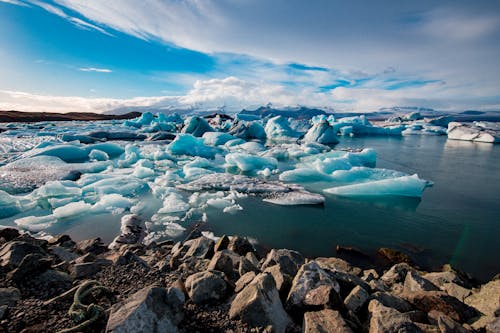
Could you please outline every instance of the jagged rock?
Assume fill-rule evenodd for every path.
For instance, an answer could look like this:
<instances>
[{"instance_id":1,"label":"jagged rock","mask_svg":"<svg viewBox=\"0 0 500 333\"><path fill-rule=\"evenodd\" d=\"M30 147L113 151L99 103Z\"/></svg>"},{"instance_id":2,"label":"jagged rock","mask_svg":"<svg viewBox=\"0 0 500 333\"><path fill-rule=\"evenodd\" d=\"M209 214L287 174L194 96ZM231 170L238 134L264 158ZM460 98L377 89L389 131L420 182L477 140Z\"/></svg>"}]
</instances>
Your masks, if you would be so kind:
<instances>
[{"instance_id":1,"label":"jagged rock","mask_svg":"<svg viewBox=\"0 0 500 333\"><path fill-rule=\"evenodd\" d=\"M121 224L120 235L116 237L113 241L109 246L110 249L115 249L119 248L122 244L137 244L141 242L144 237L144 231L142 225L142 220L137 215L133 214L129 214L121 217Z\"/></svg>"},{"instance_id":2,"label":"jagged rock","mask_svg":"<svg viewBox=\"0 0 500 333\"><path fill-rule=\"evenodd\" d=\"M49 248L49 251L62 261L70 262L80 257L76 254L70 251L66 248L61 246L54 246Z\"/></svg>"},{"instance_id":3,"label":"jagged rock","mask_svg":"<svg viewBox=\"0 0 500 333\"><path fill-rule=\"evenodd\" d=\"M254 252L254 249L252 245L248 240L248 239L237 236L233 236L230 241L228 245L228 249L242 256L249 252Z\"/></svg>"},{"instance_id":4,"label":"jagged rock","mask_svg":"<svg viewBox=\"0 0 500 333\"><path fill-rule=\"evenodd\" d=\"M392 333L396 332L401 333L423 333L423 330L418 327L415 323L413 323L407 314L401 313L395 309L383 305L376 300L371 300L368 306L368 310L370 314L370 324L369 333Z\"/></svg>"},{"instance_id":5,"label":"jagged rock","mask_svg":"<svg viewBox=\"0 0 500 333\"><path fill-rule=\"evenodd\" d=\"M114 264L119 265L126 265L132 263L134 263L144 268L149 270L151 268L147 262L139 256L133 252L129 250L127 250L121 255L117 256L113 262Z\"/></svg>"},{"instance_id":6,"label":"jagged rock","mask_svg":"<svg viewBox=\"0 0 500 333\"><path fill-rule=\"evenodd\" d=\"M360 268L356 267L353 266L343 259L332 257L324 258L326 257L320 257L315 259L315 260L322 269L327 269L333 271L339 270L342 271L352 274L356 275L360 275L362 271Z\"/></svg>"},{"instance_id":7,"label":"jagged rock","mask_svg":"<svg viewBox=\"0 0 500 333\"><path fill-rule=\"evenodd\" d=\"M478 312L473 308L463 303L454 297L450 296L443 292L439 291L421 291L419 292L406 292L401 294L400 297L408 301L416 308L425 312L429 312L432 310L437 310L442 312L458 322L465 322L479 315Z\"/></svg>"},{"instance_id":8,"label":"jagged rock","mask_svg":"<svg viewBox=\"0 0 500 333\"><path fill-rule=\"evenodd\" d=\"M23 233L25 234L22 234L18 237L13 240L15 241L28 243L33 245L38 246L44 250L46 250L48 243L48 241L44 239L39 238L35 238L31 236L27 233Z\"/></svg>"},{"instance_id":9,"label":"jagged rock","mask_svg":"<svg viewBox=\"0 0 500 333\"><path fill-rule=\"evenodd\" d=\"M284 333L287 327L292 323L290 318L283 308L280 298L273 279L271 275L267 273L261 273L254 278L252 282L245 287L241 292L237 294L230 307L229 314L231 319L239 319L253 327L265 327L272 326L272 331L278 333Z\"/></svg>"},{"instance_id":10,"label":"jagged rock","mask_svg":"<svg viewBox=\"0 0 500 333\"><path fill-rule=\"evenodd\" d=\"M21 296L19 289L13 287L10 287L6 288L0 288L0 306L4 306L5 305L10 307L15 305L18 300L20 300Z\"/></svg>"},{"instance_id":11,"label":"jagged rock","mask_svg":"<svg viewBox=\"0 0 500 333\"><path fill-rule=\"evenodd\" d=\"M409 271L406 276L404 284L404 292L429 291L435 291L440 289L432 283L426 279L421 276L415 271Z\"/></svg>"},{"instance_id":12,"label":"jagged rock","mask_svg":"<svg viewBox=\"0 0 500 333\"><path fill-rule=\"evenodd\" d=\"M84 240L77 242L76 247L79 252L83 254L91 253L95 255L98 255L103 253L107 251L108 250L106 246L102 242L101 238L97 237L92 239Z\"/></svg>"},{"instance_id":13,"label":"jagged rock","mask_svg":"<svg viewBox=\"0 0 500 333\"><path fill-rule=\"evenodd\" d=\"M296 313L301 313L306 311L312 307L307 305L338 305L341 301L339 296L340 288L339 284L335 280L331 278L329 274L319 267L315 260L301 266L293 281L289 294L286 301L286 306L289 311ZM315 290L319 288L322 288L316 292Z\"/></svg>"},{"instance_id":14,"label":"jagged rock","mask_svg":"<svg viewBox=\"0 0 500 333\"><path fill-rule=\"evenodd\" d=\"M259 265L259 261L255 254L252 252L248 252L245 256L245 258L251 262L256 268L259 268L260 264Z\"/></svg>"},{"instance_id":15,"label":"jagged rock","mask_svg":"<svg viewBox=\"0 0 500 333\"><path fill-rule=\"evenodd\" d=\"M323 333L327 332L344 333L353 333L352 329L349 327L339 312L329 309L324 310L315 312L307 312L304 314L303 327L302 333Z\"/></svg>"},{"instance_id":16,"label":"jagged rock","mask_svg":"<svg viewBox=\"0 0 500 333\"><path fill-rule=\"evenodd\" d=\"M476 329L487 326L495 317L499 316L494 314L500 307L500 280L494 280L482 286L478 292L474 293L470 296L465 299L465 303L471 306L480 311L483 316L478 320L472 324L472 327Z\"/></svg>"},{"instance_id":17,"label":"jagged rock","mask_svg":"<svg viewBox=\"0 0 500 333\"><path fill-rule=\"evenodd\" d=\"M13 228L7 228L0 229L0 238L3 238L5 241L9 242L14 239L20 236L20 234L18 230Z\"/></svg>"},{"instance_id":18,"label":"jagged rock","mask_svg":"<svg viewBox=\"0 0 500 333\"><path fill-rule=\"evenodd\" d=\"M386 285L391 286L396 283L403 282L405 279L408 271L415 271L415 269L406 263L400 263L391 267L388 271L384 273L380 279L386 284Z\"/></svg>"},{"instance_id":19,"label":"jagged rock","mask_svg":"<svg viewBox=\"0 0 500 333\"><path fill-rule=\"evenodd\" d=\"M464 283L456 273L452 271L446 271L444 272L434 272L428 273L422 276L423 277L431 282L435 285L439 287L441 287L446 283L455 283L464 286Z\"/></svg>"},{"instance_id":20,"label":"jagged rock","mask_svg":"<svg viewBox=\"0 0 500 333\"><path fill-rule=\"evenodd\" d=\"M50 268L53 261L50 258L38 253L33 253L25 256L17 268L12 271L8 273L7 277L14 282L17 283L21 282L24 279L33 278L36 273L40 273Z\"/></svg>"},{"instance_id":21,"label":"jagged rock","mask_svg":"<svg viewBox=\"0 0 500 333\"><path fill-rule=\"evenodd\" d=\"M72 276L78 279L79 279L92 276L99 272L101 268L97 263L93 262L88 262L90 263L82 263L76 264L72 266L71 271Z\"/></svg>"},{"instance_id":22,"label":"jagged rock","mask_svg":"<svg viewBox=\"0 0 500 333\"><path fill-rule=\"evenodd\" d=\"M93 262L96 260L96 256L95 255L91 253L88 253L79 257L74 260L74 263L86 263Z\"/></svg>"},{"instance_id":23,"label":"jagged rock","mask_svg":"<svg viewBox=\"0 0 500 333\"><path fill-rule=\"evenodd\" d=\"M369 281L369 284L372 291L386 292L390 290L381 280L374 280L376 279Z\"/></svg>"},{"instance_id":24,"label":"jagged rock","mask_svg":"<svg viewBox=\"0 0 500 333\"><path fill-rule=\"evenodd\" d=\"M76 244L71 238L69 235L68 235L62 234L64 235L58 235L48 240L48 245L53 246L61 246L61 247L73 249Z\"/></svg>"},{"instance_id":25,"label":"jagged rock","mask_svg":"<svg viewBox=\"0 0 500 333\"><path fill-rule=\"evenodd\" d=\"M428 318L430 323L438 326L441 333L470 333L470 331L466 329L461 325L446 315L441 312L433 310L428 313Z\"/></svg>"},{"instance_id":26,"label":"jagged rock","mask_svg":"<svg viewBox=\"0 0 500 333\"><path fill-rule=\"evenodd\" d=\"M224 251L219 251L215 253L207 267L208 270L215 270L223 272L227 276L231 277L235 274L233 265L233 261L231 257L227 254L227 250L222 250Z\"/></svg>"},{"instance_id":27,"label":"jagged rock","mask_svg":"<svg viewBox=\"0 0 500 333\"><path fill-rule=\"evenodd\" d=\"M463 302L464 302L465 298L466 298L472 294L471 290L463 287L455 283L451 282L450 283L446 283L441 286L441 290L445 291L450 295L457 298L458 299Z\"/></svg>"},{"instance_id":28,"label":"jagged rock","mask_svg":"<svg viewBox=\"0 0 500 333\"><path fill-rule=\"evenodd\" d=\"M276 287L279 293L282 300L286 300L292 284L293 277L286 273L280 265L277 264L272 266L265 269L264 271L271 274L275 281Z\"/></svg>"},{"instance_id":29,"label":"jagged rock","mask_svg":"<svg viewBox=\"0 0 500 333\"><path fill-rule=\"evenodd\" d=\"M397 264L400 263L404 263L411 264L412 262L408 255L397 250L389 248L380 248L377 250L377 254L391 263Z\"/></svg>"},{"instance_id":30,"label":"jagged rock","mask_svg":"<svg viewBox=\"0 0 500 333\"><path fill-rule=\"evenodd\" d=\"M236 281L235 288L235 293L239 293L242 290L255 278L256 274L255 272L251 271L243 275Z\"/></svg>"},{"instance_id":31,"label":"jagged rock","mask_svg":"<svg viewBox=\"0 0 500 333\"><path fill-rule=\"evenodd\" d=\"M208 238L204 237L198 237L200 238L193 239L191 244L184 256L183 259L194 257L205 259L209 259L213 256L214 252L214 241Z\"/></svg>"},{"instance_id":32,"label":"jagged rock","mask_svg":"<svg viewBox=\"0 0 500 333\"><path fill-rule=\"evenodd\" d=\"M340 294L342 298L345 298L351 290L357 286L361 287L367 291L371 291L371 286L359 277L355 275L341 271L333 271L325 270L330 276L332 278L337 281L340 286L341 293Z\"/></svg>"},{"instance_id":33,"label":"jagged rock","mask_svg":"<svg viewBox=\"0 0 500 333\"><path fill-rule=\"evenodd\" d=\"M370 270L364 270L363 273L362 279L367 282L369 283L370 281L379 279L380 277L376 270L372 269L368 269Z\"/></svg>"},{"instance_id":34,"label":"jagged rock","mask_svg":"<svg viewBox=\"0 0 500 333\"><path fill-rule=\"evenodd\" d=\"M49 269L44 272L38 275L32 279L32 282L44 286L49 289L52 288L58 288L67 289L71 288L73 280L68 274L63 272L52 269Z\"/></svg>"},{"instance_id":35,"label":"jagged rock","mask_svg":"<svg viewBox=\"0 0 500 333\"><path fill-rule=\"evenodd\" d=\"M394 308L400 312L407 312L412 310L413 308L411 304L405 300L397 296L384 292L375 292L369 297L372 299L376 300L386 307Z\"/></svg>"},{"instance_id":36,"label":"jagged rock","mask_svg":"<svg viewBox=\"0 0 500 333\"><path fill-rule=\"evenodd\" d=\"M223 235L223 236L219 238L214 247L214 250L215 252L220 251L227 249L228 246L230 241L228 237L225 235Z\"/></svg>"},{"instance_id":37,"label":"jagged rock","mask_svg":"<svg viewBox=\"0 0 500 333\"><path fill-rule=\"evenodd\" d=\"M137 292L124 301L114 305L111 309L106 329L106 332L124 333L133 332L149 332L154 333L171 332L173 333L178 332L177 326L183 318L183 314L184 294L178 288L171 288L167 289L156 287L147 287Z\"/></svg>"},{"instance_id":38,"label":"jagged rock","mask_svg":"<svg viewBox=\"0 0 500 333\"><path fill-rule=\"evenodd\" d=\"M264 270L269 267L274 265L279 264L285 273L291 276L295 276L300 268L304 263L305 261L303 257L299 252L291 250L285 249L277 249L279 250L272 249L268 254L265 260L262 265L261 269Z\"/></svg>"},{"instance_id":39,"label":"jagged rock","mask_svg":"<svg viewBox=\"0 0 500 333\"><path fill-rule=\"evenodd\" d=\"M241 257L239 264L238 273L239 271L240 276L250 271L255 271L253 272L259 273L259 269L249 260L245 257Z\"/></svg>"},{"instance_id":40,"label":"jagged rock","mask_svg":"<svg viewBox=\"0 0 500 333\"><path fill-rule=\"evenodd\" d=\"M370 296L366 290L359 286L356 286L345 299L344 302L346 308L354 312L357 312L363 306Z\"/></svg>"},{"instance_id":41,"label":"jagged rock","mask_svg":"<svg viewBox=\"0 0 500 333\"><path fill-rule=\"evenodd\" d=\"M6 315L8 310L8 306L6 305L0 305L0 320L4 319L4 318Z\"/></svg>"},{"instance_id":42,"label":"jagged rock","mask_svg":"<svg viewBox=\"0 0 500 333\"><path fill-rule=\"evenodd\" d=\"M18 267L26 255L31 254L35 254L46 255L45 251L39 246L24 242L18 241L14 241L6 244L0 249L0 266L8 269L12 269Z\"/></svg>"},{"instance_id":43,"label":"jagged rock","mask_svg":"<svg viewBox=\"0 0 500 333\"><path fill-rule=\"evenodd\" d=\"M189 276L186 280L185 286L189 296L194 303L198 304L211 301L218 301L223 299L226 295L228 287L224 277L224 273L217 271L203 271Z\"/></svg>"},{"instance_id":44,"label":"jagged rock","mask_svg":"<svg viewBox=\"0 0 500 333\"><path fill-rule=\"evenodd\" d=\"M500 317L496 317L494 320L487 324L487 325L485 329L486 331L486 333L496 333L500 332Z\"/></svg>"}]
</instances>

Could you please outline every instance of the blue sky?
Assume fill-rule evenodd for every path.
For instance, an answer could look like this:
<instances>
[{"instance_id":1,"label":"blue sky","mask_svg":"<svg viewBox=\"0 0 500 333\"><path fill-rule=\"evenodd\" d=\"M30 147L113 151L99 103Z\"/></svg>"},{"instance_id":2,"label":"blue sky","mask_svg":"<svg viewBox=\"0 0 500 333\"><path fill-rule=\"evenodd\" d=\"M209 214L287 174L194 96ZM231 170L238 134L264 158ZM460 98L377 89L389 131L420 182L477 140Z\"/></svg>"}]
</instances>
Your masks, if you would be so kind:
<instances>
[{"instance_id":1,"label":"blue sky","mask_svg":"<svg viewBox=\"0 0 500 333\"><path fill-rule=\"evenodd\" d=\"M402 106L420 106L454 111L469 109L500 110L500 3L496 1L349 1L326 0L310 2L294 0L149 0L145 1L125 0L0 0L0 109L16 109L30 111L109 111L115 109L136 107L158 109L209 108L224 105L234 109L272 103L278 105L305 105L347 111L375 111L381 107Z\"/></svg>"}]
</instances>

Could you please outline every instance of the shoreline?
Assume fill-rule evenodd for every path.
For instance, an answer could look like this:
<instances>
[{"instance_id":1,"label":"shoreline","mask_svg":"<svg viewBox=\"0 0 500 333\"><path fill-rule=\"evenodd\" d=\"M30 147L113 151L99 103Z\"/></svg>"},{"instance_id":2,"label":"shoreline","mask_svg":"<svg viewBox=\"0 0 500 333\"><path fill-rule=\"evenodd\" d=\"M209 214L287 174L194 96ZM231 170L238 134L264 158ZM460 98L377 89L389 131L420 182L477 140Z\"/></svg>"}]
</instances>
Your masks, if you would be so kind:
<instances>
[{"instance_id":1,"label":"shoreline","mask_svg":"<svg viewBox=\"0 0 500 333\"><path fill-rule=\"evenodd\" d=\"M497 276L481 286L473 278L446 265L441 272L427 272L417 269L404 254L390 249L380 250L391 263L388 268L362 269L338 257L305 258L297 251L283 249L264 251L253 246L246 238L221 236L217 241L206 237L195 227L183 242L167 241L142 245L143 230L132 214L122 225L122 233L107 247L98 238L76 242L64 234L47 240L34 238L11 228L0 229L0 268L0 330L8 332L56 332L79 325L82 332L132 332L141 326L144 331L189 332L318 332L322 330L340 332L388 332L403 327L415 332L494 332L500 326L500 280ZM73 301L74 293L82 293L80 305ZM357 253L351 248L339 248L340 252ZM75 322L68 312L71 306L73 317L81 317Z\"/></svg>"}]
</instances>

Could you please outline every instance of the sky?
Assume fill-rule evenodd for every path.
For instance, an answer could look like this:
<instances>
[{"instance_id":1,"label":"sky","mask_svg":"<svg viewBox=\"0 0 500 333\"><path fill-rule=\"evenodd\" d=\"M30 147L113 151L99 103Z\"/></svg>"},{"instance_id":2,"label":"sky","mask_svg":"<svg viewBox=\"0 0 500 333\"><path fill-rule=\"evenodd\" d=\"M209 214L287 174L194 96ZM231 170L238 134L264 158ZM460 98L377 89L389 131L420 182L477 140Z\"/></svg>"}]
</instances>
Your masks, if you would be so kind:
<instances>
[{"instance_id":1,"label":"sky","mask_svg":"<svg viewBox=\"0 0 500 333\"><path fill-rule=\"evenodd\" d=\"M370 112L386 107L417 106L446 111L481 110L500 110L500 1L423 0L417 1L255 0L0 0L0 110L67 112L114 112L126 110L178 110L224 108L228 110L248 109L271 103L277 107L302 105L339 111Z\"/></svg>"}]
</instances>

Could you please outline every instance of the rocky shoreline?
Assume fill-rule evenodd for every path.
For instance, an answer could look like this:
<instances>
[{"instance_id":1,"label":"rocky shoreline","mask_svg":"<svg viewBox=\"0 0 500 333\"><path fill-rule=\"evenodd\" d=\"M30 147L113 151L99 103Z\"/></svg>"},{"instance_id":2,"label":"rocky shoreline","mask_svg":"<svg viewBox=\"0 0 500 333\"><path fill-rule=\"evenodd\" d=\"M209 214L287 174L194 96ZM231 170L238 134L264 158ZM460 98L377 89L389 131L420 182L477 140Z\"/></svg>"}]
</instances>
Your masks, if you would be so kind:
<instances>
[{"instance_id":1,"label":"rocky shoreline","mask_svg":"<svg viewBox=\"0 0 500 333\"><path fill-rule=\"evenodd\" d=\"M298 252L286 249L272 249L264 253L243 237L236 236L213 239L204 236L195 228L183 242L168 241L146 245L141 243L141 229L130 214L122 224L122 234L106 247L99 238L75 242L67 234L40 240L10 228L0 229L0 332L308 332L500 332L500 280L498 276L482 285L446 264L440 272L424 272L412 265L404 254L388 249L378 251L393 265L386 269L361 269L340 258L305 258ZM339 248L338 252L356 252L355 248Z\"/></svg>"}]
</instances>

